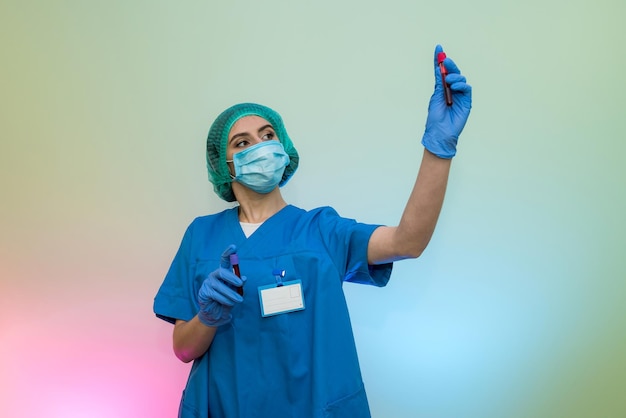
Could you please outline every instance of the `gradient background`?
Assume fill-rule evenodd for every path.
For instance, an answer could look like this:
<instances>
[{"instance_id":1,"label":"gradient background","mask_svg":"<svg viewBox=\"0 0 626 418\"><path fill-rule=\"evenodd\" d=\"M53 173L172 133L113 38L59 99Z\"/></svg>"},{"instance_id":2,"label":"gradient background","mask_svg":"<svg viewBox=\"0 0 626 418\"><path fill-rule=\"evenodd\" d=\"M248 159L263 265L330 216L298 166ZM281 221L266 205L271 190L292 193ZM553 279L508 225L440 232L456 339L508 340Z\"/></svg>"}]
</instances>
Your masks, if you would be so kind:
<instances>
[{"instance_id":1,"label":"gradient background","mask_svg":"<svg viewBox=\"0 0 626 418\"><path fill-rule=\"evenodd\" d=\"M365 4L361 1L151 1L3 0L0 4L0 189L0 417L174 417L189 367L176 359L171 350L171 326L153 317L152 301L191 219L227 207L213 193L205 173L204 142L210 123L221 110L239 101L257 101L279 109L302 157L300 169L283 191L288 201L305 209L330 204L343 215L367 222L397 224L413 183L422 153L420 141L433 84L432 52L440 42L474 87L473 112L460 141L443 212L431 244L421 259L397 263L391 283L384 289L345 285L366 384L374 418L447 417L626 417L626 256L626 168L624 6L619 0L498 2L494 0L430 2L395 0Z\"/></svg>"}]
</instances>

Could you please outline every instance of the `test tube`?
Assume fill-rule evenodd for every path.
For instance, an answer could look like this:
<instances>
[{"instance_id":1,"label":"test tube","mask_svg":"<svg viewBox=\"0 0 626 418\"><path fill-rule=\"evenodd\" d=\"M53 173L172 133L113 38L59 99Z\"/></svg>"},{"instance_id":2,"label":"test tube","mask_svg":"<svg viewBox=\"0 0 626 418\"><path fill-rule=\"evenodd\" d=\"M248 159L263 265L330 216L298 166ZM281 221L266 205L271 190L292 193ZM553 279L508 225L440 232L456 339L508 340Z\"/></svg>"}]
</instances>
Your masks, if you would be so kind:
<instances>
[{"instance_id":1,"label":"test tube","mask_svg":"<svg viewBox=\"0 0 626 418\"><path fill-rule=\"evenodd\" d=\"M446 57L445 52L439 52L437 56L438 66L439 64L441 74L443 89L444 87L444 95L446 103L449 107L453 104L452 95L450 87L447 83L446 80L447 71L443 63Z\"/></svg>"},{"instance_id":2,"label":"test tube","mask_svg":"<svg viewBox=\"0 0 626 418\"><path fill-rule=\"evenodd\" d=\"M238 255L235 253L230 255L230 262L233 269L234 274L238 277L241 278L241 276L239 266ZM243 286L239 287L235 287L236 292L241 296L243 296Z\"/></svg>"}]
</instances>

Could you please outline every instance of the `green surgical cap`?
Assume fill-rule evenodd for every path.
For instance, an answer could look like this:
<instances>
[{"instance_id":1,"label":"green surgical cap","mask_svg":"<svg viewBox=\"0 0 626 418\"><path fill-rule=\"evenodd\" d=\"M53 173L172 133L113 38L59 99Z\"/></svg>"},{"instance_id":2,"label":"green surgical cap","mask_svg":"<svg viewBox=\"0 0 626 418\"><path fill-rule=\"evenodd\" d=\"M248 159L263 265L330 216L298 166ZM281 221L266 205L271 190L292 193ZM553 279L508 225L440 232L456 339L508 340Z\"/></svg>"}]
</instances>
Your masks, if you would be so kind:
<instances>
[{"instance_id":1,"label":"green surgical cap","mask_svg":"<svg viewBox=\"0 0 626 418\"><path fill-rule=\"evenodd\" d=\"M243 117L253 115L261 117L271 124L291 161L286 168L279 186L285 185L298 167L299 157L297 152L285 129L281 116L275 111L265 106L252 103L241 103L233 106L222 112L212 124L208 134L206 156L209 181L213 184L215 193L225 201L232 202L236 200L231 185L232 181L226 161L228 136L232 127L236 121Z\"/></svg>"}]
</instances>

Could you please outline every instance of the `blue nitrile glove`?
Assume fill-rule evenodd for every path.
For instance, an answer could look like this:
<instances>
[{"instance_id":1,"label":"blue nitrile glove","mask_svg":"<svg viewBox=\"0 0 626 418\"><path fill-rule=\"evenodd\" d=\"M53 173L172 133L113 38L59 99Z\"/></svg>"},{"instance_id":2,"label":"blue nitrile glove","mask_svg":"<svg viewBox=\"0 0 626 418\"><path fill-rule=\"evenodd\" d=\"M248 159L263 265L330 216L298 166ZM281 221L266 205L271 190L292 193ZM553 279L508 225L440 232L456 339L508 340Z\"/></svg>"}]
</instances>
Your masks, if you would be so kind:
<instances>
[{"instance_id":1,"label":"blue nitrile glove","mask_svg":"<svg viewBox=\"0 0 626 418\"><path fill-rule=\"evenodd\" d=\"M472 98L471 86L466 83L466 78L460 74L460 70L450 58L446 58L443 63L448 73L446 80L452 92L453 104L449 107L445 101L441 73L437 58L439 53L444 51L440 44L435 47L434 59L435 89L429 103L425 132L422 139L423 146L432 153L441 158L450 159L456 154L456 147L458 138L464 127L470 113Z\"/></svg>"},{"instance_id":2,"label":"blue nitrile glove","mask_svg":"<svg viewBox=\"0 0 626 418\"><path fill-rule=\"evenodd\" d=\"M205 325L215 327L229 323L232 318L231 311L235 303L243 302L243 298L234 290L233 286L238 287L243 286L246 279L245 277L238 278L232 271L232 267L229 260L230 255L236 252L236 245L231 245L222 253L220 264L220 268L210 273L203 283L198 293L198 300L200 307L198 314L198 319Z\"/></svg>"}]
</instances>

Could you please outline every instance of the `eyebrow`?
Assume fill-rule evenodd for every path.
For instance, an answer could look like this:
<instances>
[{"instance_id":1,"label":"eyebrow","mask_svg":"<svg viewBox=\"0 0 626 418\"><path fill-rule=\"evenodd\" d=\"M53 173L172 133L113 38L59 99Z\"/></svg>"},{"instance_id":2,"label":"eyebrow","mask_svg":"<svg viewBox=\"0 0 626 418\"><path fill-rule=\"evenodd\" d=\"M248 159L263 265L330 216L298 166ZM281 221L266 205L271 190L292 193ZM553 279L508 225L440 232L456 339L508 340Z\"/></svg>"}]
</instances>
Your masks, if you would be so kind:
<instances>
[{"instance_id":1,"label":"eyebrow","mask_svg":"<svg viewBox=\"0 0 626 418\"><path fill-rule=\"evenodd\" d=\"M228 142L230 143L234 141L236 139L240 137L244 137L249 136L249 132L243 132L236 134L233 137L232 136ZM259 133L269 128L270 128L273 130L274 130L273 126L271 124L267 124L258 129L257 133L258 132Z\"/></svg>"}]
</instances>

